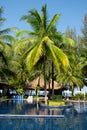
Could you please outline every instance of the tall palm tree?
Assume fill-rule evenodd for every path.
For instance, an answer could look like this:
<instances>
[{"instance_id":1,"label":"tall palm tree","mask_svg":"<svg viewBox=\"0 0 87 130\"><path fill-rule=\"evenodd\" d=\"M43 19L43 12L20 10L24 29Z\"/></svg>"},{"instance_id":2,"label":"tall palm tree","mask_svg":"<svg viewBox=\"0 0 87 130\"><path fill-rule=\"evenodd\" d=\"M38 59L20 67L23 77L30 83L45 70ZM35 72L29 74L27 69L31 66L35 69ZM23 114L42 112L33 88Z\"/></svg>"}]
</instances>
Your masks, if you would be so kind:
<instances>
[{"instance_id":1,"label":"tall palm tree","mask_svg":"<svg viewBox=\"0 0 87 130\"><path fill-rule=\"evenodd\" d=\"M50 37L56 46L57 46L63 50L64 50L63 47L63 45L71 47L75 47L75 41L74 40L70 38L65 36L59 32L57 30L55 26L52 28L52 31ZM53 62L52 63L52 100L54 96L54 79L56 78L55 74L55 70ZM68 49L69 49L69 48L68 47ZM66 51L65 52L66 54Z\"/></svg>"},{"instance_id":2,"label":"tall palm tree","mask_svg":"<svg viewBox=\"0 0 87 130\"><path fill-rule=\"evenodd\" d=\"M6 50L5 48L10 48L10 47L13 41L14 42L15 41L13 36L7 34L10 32L16 29L17 28L10 28L2 29L2 26L4 22L6 19L2 17L2 16L4 9L3 7L0 7L0 57L2 57L2 59L7 60L5 58L5 54L4 54ZM8 52L9 52L9 51L8 50Z\"/></svg>"},{"instance_id":3,"label":"tall palm tree","mask_svg":"<svg viewBox=\"0 0 87 130\"><path fill-rule=\"evenodd\" d=\"M63 69L68 66L69 66L69 62L67 57L63 52L62 50L55 46L53 42L50 37L52 33L52 29L58 20L60 16L60 14L55 14L52 19L51 21L48 21L47 13L47 9L46 5L44 6L42 6L42 14L40 15L37 10L33 10L29 11L29 14L27 15L25 15L20 19L24 20L32 26L33 30L30 34L38 39L35 42L34 46L25 53L27 57L26 59L26 63L29 70L33 69L39 62L43 61L44 78L44 82L45 94L46 96L46 76L45 72L46 66L46 61L47 59L51 59L59 72L60 68L60 65Z\"/></svg>"},{"instance_id":4,"label":"tall palm tree","mask_svg":"<svg viewBox=\"0 0 87 130\"><path fill-rule=\"evenodd\" d=\"M8 65L8 60L10 56L11 58L11 45L13 41L14 43L14 37L10 35L7 34L16 28L10 28L2 29L2 26L4 22L6 19L2 17L3 11L4 11L3 7L0 7L0 78L5 81L7 81L8 77L7 75L13 74L10 70L9 66Z\"/></svg>"}]
</instances>

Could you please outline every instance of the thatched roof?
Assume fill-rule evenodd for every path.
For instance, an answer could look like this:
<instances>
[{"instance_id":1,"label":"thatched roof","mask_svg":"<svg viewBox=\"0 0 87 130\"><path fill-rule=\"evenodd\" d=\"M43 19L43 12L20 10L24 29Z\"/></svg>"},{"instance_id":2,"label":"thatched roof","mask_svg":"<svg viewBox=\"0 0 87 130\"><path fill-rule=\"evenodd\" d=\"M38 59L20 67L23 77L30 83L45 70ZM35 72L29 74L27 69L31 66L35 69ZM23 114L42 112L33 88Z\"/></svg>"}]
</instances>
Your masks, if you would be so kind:
<instances>
[{"instance_id":1,"label":"thatched roof","mask_svg":"<svg viewBox=\"0 0 87 130\"><path fill-rule=\"evenodd\" d=\"M40 78L38 77L32 81L28 84L27 89L35 89L38 85L39 83L40 89L44 89L44 80L41 76ZM57 90L61 88L61 87L55 80L54 82L54 90ZM46 88L49 89L49 83L47 81L46 84ZM50 85L50 89L52 89L52 80L50 80Z\"/></svg>"},{"instance_id":2,"label":"thatched roof","mask_svg":"<svg viewBox=\"0 0 87 130\"><path fill-rule=\"evenodd\" d=\"M0 89L13 89L14 87L13 86L8 84L9 83L0 82Z\"/></svg>"}]
</instances>

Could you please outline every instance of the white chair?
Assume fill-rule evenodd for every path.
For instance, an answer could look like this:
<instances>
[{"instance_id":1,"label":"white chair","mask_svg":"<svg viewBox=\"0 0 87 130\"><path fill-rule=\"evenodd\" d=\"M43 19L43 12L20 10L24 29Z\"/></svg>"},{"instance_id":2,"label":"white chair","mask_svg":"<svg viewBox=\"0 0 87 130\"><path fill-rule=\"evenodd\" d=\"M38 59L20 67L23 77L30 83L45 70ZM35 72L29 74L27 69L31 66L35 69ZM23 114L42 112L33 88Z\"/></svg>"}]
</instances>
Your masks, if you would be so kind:
<instances>
[{"instance_id":1,"label":"white chair","mask_svg":"<svg viewBox=\"0 0 87 130\"><path fill-rule=\"evenodd\" d=\"M33 103L33 96L28 96L27 101L29 103Z\"/></svg>"}]
</instances>

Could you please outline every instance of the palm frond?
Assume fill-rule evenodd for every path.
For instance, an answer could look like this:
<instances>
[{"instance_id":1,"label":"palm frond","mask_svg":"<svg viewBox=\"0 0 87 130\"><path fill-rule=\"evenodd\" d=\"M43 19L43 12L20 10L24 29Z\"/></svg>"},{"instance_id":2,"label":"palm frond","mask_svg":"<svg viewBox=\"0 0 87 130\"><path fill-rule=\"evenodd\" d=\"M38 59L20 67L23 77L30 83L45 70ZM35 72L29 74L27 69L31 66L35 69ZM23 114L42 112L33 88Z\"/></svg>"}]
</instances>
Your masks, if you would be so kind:
<instances>
[{"instance_id":1,"label":"palm frond","mask_svg":"<svg viewBox=\"0 0 87 130\"><path fill-rule=\"evenodd\" d=\"M47 28L47 32L49 32L52 27L53 27L60 17L60 14L58 14L54 15L54 16L50 22Z\"/></svg>"},{"instance_id":2,"label":"palm frond","mask_svg":"<svg viewBox=\"0 0 87 130\"><path fill-rule=\"evenodd\" d=\"M4 18L0 18L0 27L6 19Z\"/></svg>"},{"instance_id":3,"label":"palm frond","mask_svg":"<svg viewBox=\"0 0 87 130\"><path fill-rule=\"evenodd\" d=\"M0 58L2 58L2 61L6 64L7 64L7 60L4 54L2 54L4 53L0 51Z\"/></svg>"},{"instance_id":4,"label":"palm frond","mask_svg":"<svg viewBox=\"0 0 87 130\"><path fill-rule=\"evenodd\" d=\"M13 36L9 35L0 35L0 40L3 40L1 41L8 43L6 44L11 43L11 45L14 41L15 43L15 38Z\"/></svg>"},{"instance_id":5,"label":"palm frond","mask_svg":"<svg viewBox=\"0 0 87 130\"><path fill-rule=\"evenodd\" d=\"M52 58L53 61L56 67L59 68L59 65L63 66L65 68L69 67L69 62L68 57L64 54L62 50L55 46L51 40L47 37L44 37L45 45L46 45L46 49L49 49L45 52L47 52L47 57L48 55L51 59ZM59 70L59 69L58 68L58 70Z\"/></svg>"},{"instance_id":6,"label":"palm frond","mask_svg":"<svg viewBox=\"0 0 87 130\"><path fill-rule=\"evenodd\" d=\"M20 30L16 33L16 37L20 37L21 36L22 37L26 35L28 35L29 37L30 31L26 30Z\"/></svg>"},{"instance_id":7,"label":"palm frond","mask_svg":"<svg viewBox=\"0 0 87 130\"><path fill-rule=\"evenodd\" d=\"M63 43L66 43L64 44L72 47L76 47L76 44L74 40L70 38L66 37L63 37Z\"/></svg>"},{"instance_id":8,"label":"palm frond","mask_svg":"<svg viewBox=\"0 0 87 130\"><path fill-rule=\"evenodd\" d=\"M24 55L27 55L27 53L29 52L29 50L32 50L30 48L33 48L34 43L36 39L35 38L23 38L24 39L18 40L15 42L15 44L13 45L14 53L17 54L21 55L22 57L26 57L26 56L24 56ZM25 59L23 58L23 59ZM31 47L32 46L32 47ZM29 48L29 49L28 48ZM22 55L23 55L23 56Z\"/></svg>"},{"instance_id":9,"label":"palm frond","mask_svg":"<svg viewBox=\"0 0 87 130\"><path fill-rule=\"evenodd\" d=\"M33 70L32 69L34 66L34 61L37 51L37 50L38 49L36 45L29 53L29 54L26 59L26 63L29 70Z\"/></svg>"},{"instance_id":10,"label":"palm frond","mask_svg":"<svg viewBox=\"0 0 87 130\"><path fill-rule=\"evenodd\" d=\"M53 49L55 53L55 55L56 55L59 62L60 64L61 62L61 66L62 64L64 68L70 67L69 66L69 62L68 58L63 52L63 51L54 45L52 46L54 46Z\"/></svg>"},{"instance_id":11,"label":"palm frond","mask_svg":"<svg viewBox=\"0 0 87 130\"><path fill-rule=\"evenodd\" d=\"M2 15L4 11L4 8L2 7L0 7L0 27L6 19L7 18L3 18Z\"/></svg>"},{"instance_id":12,"label":"palm frond","mask_svg":"<svg viewBox=\"0 0 87 130\"><path fill-rule=\"evenodd\" d=\"M42 6L42 14L43 12L42 17L42 21L44 29L46 30L48 21L46 20L48 20L47 17L48 19L47 14L47 6L45 5L46 6Z\"/></svg>"},{"instance_id":13,"label":"palm frond","mask_svg":"<svg viewBox=\"0 0 87 130\"><path fill-rule=\"evenodd\" d=\"M40 26L43 26L41 24L42 22L41 17L37 11L38 10L33 10L29 11L29 14L27 15L22 16L21 20L25 20L27 23L31 24L32 28L36 31L37 29L39 31Z\"/></svg>"},{"instance_id":14,"label":"palm frond","mask_svg":"<svg viewBox=\"0 0 87 130\"><path fill-rule=\"evenodd\" d=\"M45 37L43 43L44 41L44 45L46 50L46 54L45 55L49 58L47 59L52 59L52 60L57 68L58 72L59 70L59 66L57 58L53 50L53 46L54 47L52 44L54 43L47 37Z\"/></svg>"},{"instance_id":15,"label":"palm frond","mask_svg":"<svg viewBox=\"0 0 87 130\"><path fill-rule=\"evenodd\" d=\"M41 41L37 47L37 50L34 61L34 66L44 54L44 48L43 41Z\"/></svg>"},{"instance_id":16,"label":"palm frond","mask_svg":"<svg viewBox=\"0 0 87 130\"><path fill-rule=\"evenodd\" d=\"M71 81L72 83L73 81L73 85L74 84L81 87L84 85L83 80L82 80L78 77L76 77L72 76Z\"/></svg>"},{"instance_id":17,"label":"palm frond","mask_svg":"<svg viewBox=\"0 0 87 130\"><path fill-rule=\"evenodd\" d=\"M0 35L6 34L10 32L15 32L19 29L15 27L11 27L13 28L8 28L1 30L0 31Z\"/></svg>"}]
</instances>

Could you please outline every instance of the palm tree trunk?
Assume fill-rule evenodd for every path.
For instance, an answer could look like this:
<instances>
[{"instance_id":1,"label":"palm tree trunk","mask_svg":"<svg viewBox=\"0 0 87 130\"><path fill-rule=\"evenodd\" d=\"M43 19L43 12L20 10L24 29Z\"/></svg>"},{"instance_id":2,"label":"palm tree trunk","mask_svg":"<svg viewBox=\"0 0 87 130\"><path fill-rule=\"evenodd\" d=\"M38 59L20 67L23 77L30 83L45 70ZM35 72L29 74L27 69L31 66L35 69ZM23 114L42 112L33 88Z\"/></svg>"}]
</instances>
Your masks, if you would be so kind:
<instances>
[{"instance_id":1,"label":"palm tree trunk","mask_svg":"<svg viewBox=\"0 0 87 130\"><path fill-rule=\"evenodd\" d=\"M54 98L54 66L52 61L52 101Z\"/></svg>"},{"instance_id":2,"label":"palm tree trunk","mask_svg":"<svg viewBox=\"0 0 87 130\"><path fill-rule=\"evenodd\" d=\"M44 64L43 68L44 78L44 84L45 94L45 98L46 96L46 57L44 55Z\"/></svg>"},{"instance_id":3,"label":"palm tree trunk","mask_svg":"<svg viewBox=\"0 0 87 130\"><path fill-rule=\"evenodd\" d=\"M50 98L50 64L49 66L49 100Z\"/></svg>"},{"instance_id":4,"label":"palm tree trunk","mask_svg":"<svg viewBox=\"0 0 87 130\"><path fill-rule=\"evenodd\" d=\"M39 74L38 81L38 86L40 86L40 76Z\"/></svg>"},{"instance_id":5,"label":"palm tree trunk","mask_svg":"<svg viewBox=\"0 0 87 130\"><path fill-rule=\"evenodd\" d=\"M72 96L74 96L74 86L72 84Z\"/></svg>"}]
</instances>

